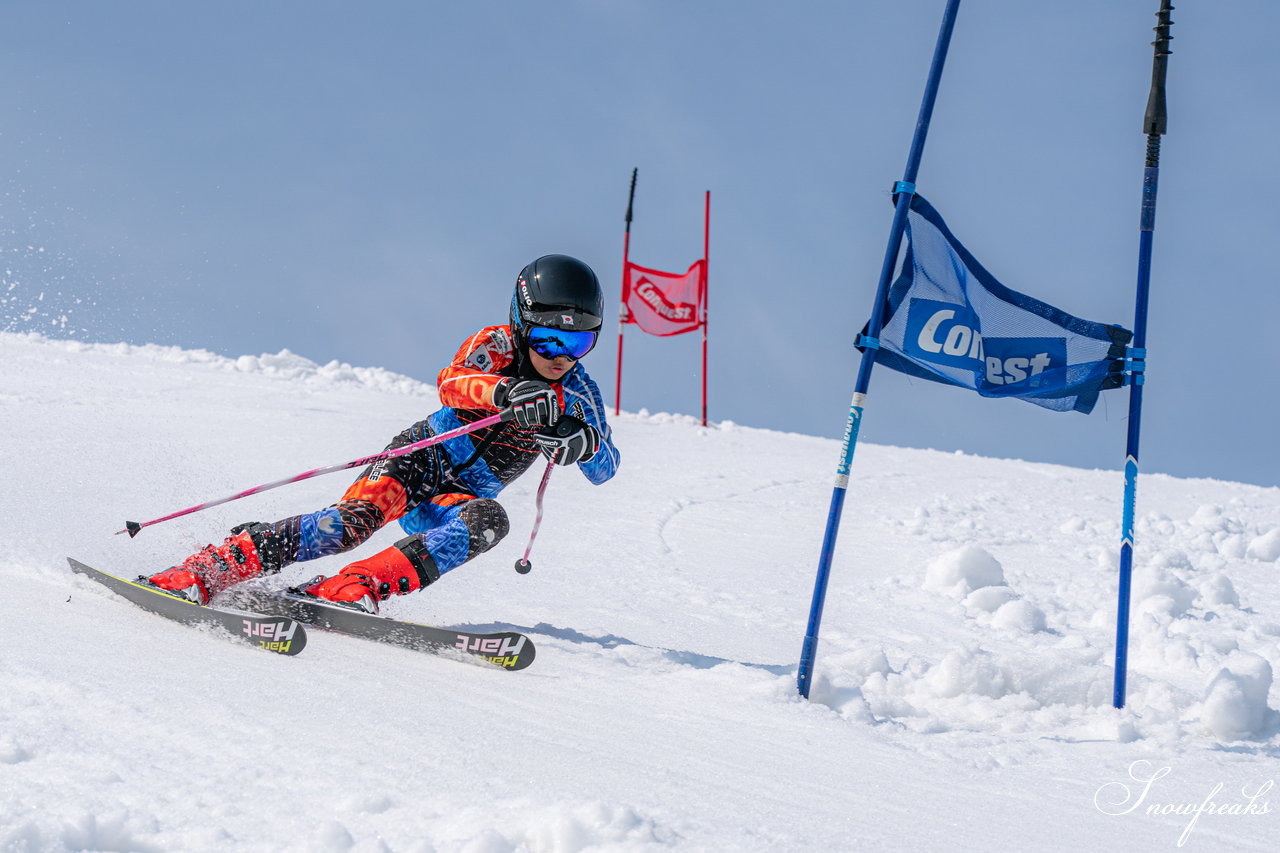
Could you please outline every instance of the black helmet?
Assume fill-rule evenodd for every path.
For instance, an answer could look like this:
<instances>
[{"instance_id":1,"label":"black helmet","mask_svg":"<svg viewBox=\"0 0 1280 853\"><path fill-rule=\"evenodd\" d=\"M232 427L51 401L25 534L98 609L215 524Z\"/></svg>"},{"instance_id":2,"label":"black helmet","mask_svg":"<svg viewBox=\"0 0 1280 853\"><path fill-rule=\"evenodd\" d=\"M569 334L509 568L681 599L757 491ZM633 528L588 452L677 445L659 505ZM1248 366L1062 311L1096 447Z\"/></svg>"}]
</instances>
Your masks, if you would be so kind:
<instances>
[{"instance_id":1,"label":"black helmet","mask_svg":"<svg viewBox=\"0 0 1280 853\"><path fill-rule=\"evenodd\" d=\"M510 310L510 325L518 357L522 357L528 342L529 327L536 326L572 331L599 331L602 326L604 310L603 294L597 276L587 264L568 255L552 254L540 257L524 267L518 275Z\"/></svg>"}]
</instances>

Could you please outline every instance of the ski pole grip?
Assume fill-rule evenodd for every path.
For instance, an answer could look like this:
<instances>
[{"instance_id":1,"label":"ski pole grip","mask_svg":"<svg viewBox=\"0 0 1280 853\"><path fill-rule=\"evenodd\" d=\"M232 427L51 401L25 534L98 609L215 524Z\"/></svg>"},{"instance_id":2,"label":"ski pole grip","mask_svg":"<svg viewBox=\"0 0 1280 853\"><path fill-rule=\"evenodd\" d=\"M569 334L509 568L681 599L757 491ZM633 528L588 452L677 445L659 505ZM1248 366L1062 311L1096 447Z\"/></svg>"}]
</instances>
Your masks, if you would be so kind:
<instances>
[{"instance_id":1,"label":"ski pole grip","mask_svg":"<svg viewBox=\"0 0 1280 853\"><path fill-rule=\"evenodd\" d=\"M1144 115L1143 132L1149 136L1164 135L1167 131L1167 112L1165 92L1168 56L1172 53L1169 44L1173 37L1170 33L1172 24L1171 15L1173 8L1171 0L1162 0L1160 8L1156 15L1158 24L1154 29L1157 38L1152 42L1154 48L1153 59L1152 80L1147 107Z\"/></svg>"}]
</instances>

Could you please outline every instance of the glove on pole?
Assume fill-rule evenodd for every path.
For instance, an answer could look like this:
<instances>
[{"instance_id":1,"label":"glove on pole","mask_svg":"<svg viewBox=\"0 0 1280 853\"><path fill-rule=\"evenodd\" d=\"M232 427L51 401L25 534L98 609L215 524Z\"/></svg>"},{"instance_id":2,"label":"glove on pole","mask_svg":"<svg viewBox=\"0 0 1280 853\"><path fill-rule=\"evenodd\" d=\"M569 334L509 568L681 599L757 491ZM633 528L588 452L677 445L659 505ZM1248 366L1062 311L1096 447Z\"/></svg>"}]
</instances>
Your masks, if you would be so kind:
<instances>
[{"instance_id":1,"label":"glove on pole","mask_svg":"<svg viewBox=\"0 0 1280 853\"><path fill-rule=\"evenodd\" d=\"M562 415L555 425L535 433L534 440L542 454L550 461L558 465L567 466L590 460L600 448L601 440L599 431L594 427L571 415Z\"/></svg>"},{"instance_id":2,"label":"glove on pole","mask_svg":"<svg viewBox=\"0 0 1280 853\"><path fill-rule=\"evenodd\" d=\"M538 380L519 380L507 379L495 386L493 394L493 402L496 408L512 411L512 417L519 426L526 428L540 427L555 423L560 415L560 406L558 397L555 391L548 383Z\"/></svg>"}]
</instances>

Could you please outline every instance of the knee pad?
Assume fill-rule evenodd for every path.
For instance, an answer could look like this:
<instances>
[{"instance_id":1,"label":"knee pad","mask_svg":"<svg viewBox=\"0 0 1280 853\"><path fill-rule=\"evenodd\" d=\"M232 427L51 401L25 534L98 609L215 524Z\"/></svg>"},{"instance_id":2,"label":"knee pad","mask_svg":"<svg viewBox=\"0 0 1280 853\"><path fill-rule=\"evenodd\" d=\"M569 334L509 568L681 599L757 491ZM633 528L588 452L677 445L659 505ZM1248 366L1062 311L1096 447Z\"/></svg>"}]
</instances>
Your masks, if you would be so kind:
<instances>
[{"instance_id":1,"label":"knee pad","mask_svg":"<svg viewBox=\"0 0 1280 853\"><path fill-rule=\"evenodd\" d=\"M507 535L510 529L508 517L503 507L496 500L480 498L468 501L460 510L458 518L466 525L470 539L469 557L490 550Z\"/></svg>"}]
</instances>

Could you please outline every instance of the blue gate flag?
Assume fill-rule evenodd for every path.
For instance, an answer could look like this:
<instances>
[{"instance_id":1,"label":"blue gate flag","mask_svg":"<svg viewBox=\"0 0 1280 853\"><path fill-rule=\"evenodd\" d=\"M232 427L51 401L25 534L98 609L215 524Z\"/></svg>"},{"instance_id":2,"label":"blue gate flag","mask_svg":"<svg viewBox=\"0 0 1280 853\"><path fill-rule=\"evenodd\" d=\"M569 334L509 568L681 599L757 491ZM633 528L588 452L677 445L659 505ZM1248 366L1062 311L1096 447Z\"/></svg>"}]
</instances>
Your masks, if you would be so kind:
<instances>
[{"instance_id":1,"label":"blue gate flag","mask_svg":"<svg viewBox=\"0 0 1280 853\"><path fill-rule=\"evenodd\" d=\"M1134 335L1126 328L1081 319L1000 284L956 239L935 209L919 195L912 196L906 229L908 245L901 272L888 293L876 362L912 376L971 389L986 397L1016 397L1052 410L1090 413L1101 391L1125 385L1127 345ZM870 343L864 336L859 346Z\"/></svg>"}]
</instances>

